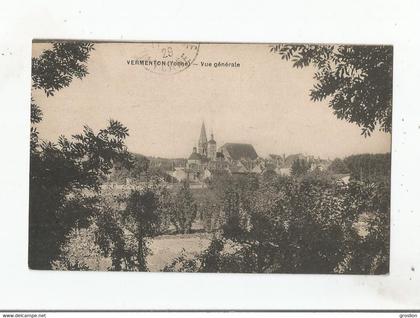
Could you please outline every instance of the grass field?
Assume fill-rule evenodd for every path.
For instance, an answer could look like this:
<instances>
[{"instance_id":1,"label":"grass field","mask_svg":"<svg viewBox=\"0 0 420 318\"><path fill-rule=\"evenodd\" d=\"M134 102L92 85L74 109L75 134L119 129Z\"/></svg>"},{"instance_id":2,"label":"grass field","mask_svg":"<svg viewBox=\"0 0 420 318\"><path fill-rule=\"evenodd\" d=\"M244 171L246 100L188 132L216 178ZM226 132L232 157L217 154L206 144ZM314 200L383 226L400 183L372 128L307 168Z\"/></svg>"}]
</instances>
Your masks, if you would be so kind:
<instances>
[{"instance_id":1,"label":"grass field","mask_svg":"<svg viewBox=\"0 0 420 318\"><path fill-rule=\"evenodd\" d=\"M192 234L163 235L152 239L149 245L152 254L147 257L147 263L149 271L160 271L167 265L171 263L174 259L180 255L183 250L186 256L191 256L199 254L205 250L209 246L211 239L211 234L205 233L196 233Z\"/></svg>"}]
</instances>

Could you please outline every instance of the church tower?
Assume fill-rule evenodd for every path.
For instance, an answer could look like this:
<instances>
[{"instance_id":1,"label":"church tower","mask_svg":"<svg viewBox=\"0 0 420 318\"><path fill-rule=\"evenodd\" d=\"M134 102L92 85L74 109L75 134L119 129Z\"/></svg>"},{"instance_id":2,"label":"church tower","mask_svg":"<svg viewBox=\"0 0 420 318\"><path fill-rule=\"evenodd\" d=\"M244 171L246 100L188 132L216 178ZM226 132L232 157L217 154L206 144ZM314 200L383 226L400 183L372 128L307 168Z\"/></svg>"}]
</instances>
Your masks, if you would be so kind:
<instances>
[{"instance_id":1,"label":"church tower","mask_svg":"<svg viewBox=\"0 0 420 318\"><path fill-rule=\"evenodd\" d=\"M207 146L207 139L205 127L204 122L202 124L200 136L198 142L198 152L201 156L206 157L207 157L208 151Z\"/></svg>"},{"instance_id":2,"label":"church tower","mask_svg":"<svg viewBox=\"0 0 420 318\"><path fill-rule=\"evenodd\" d=\"M208 142L208 156L210 160L216 160L216 141L214 140L214 136L212 132L211 134L211 138Z\"/></svg>"}]
</instances>

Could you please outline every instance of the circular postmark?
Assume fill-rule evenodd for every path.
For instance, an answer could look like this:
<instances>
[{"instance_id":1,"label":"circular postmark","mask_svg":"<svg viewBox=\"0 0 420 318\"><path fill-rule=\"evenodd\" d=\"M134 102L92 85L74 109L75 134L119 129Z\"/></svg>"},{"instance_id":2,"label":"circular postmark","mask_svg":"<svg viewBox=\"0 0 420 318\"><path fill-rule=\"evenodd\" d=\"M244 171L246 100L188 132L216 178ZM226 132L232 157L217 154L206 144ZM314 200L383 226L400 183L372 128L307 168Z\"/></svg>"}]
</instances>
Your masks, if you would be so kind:
<instances>
[{"instance_id":1,"label":"circular postmark","mask_svg":"<svg viewBox=\"0 0 420 318\"><path fill-rule=\"evenodd\" d=\"M147 43L143 45L143 49L140 58L133 60L135 64L143 66L148 71L158 74L175 74L183 71L189 68L194 62L198 55L200 46L199 43Z\"/></svg>"}]
</instances>

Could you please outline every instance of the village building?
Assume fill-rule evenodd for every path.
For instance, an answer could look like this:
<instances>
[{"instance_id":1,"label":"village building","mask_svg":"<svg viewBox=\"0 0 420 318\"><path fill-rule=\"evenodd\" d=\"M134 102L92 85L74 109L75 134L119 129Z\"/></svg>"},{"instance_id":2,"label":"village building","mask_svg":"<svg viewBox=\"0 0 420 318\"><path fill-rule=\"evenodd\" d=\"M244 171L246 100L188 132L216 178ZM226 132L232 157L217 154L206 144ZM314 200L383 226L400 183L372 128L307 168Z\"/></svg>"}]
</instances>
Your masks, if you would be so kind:
<instances>
[{"instance_id":1,"label":"village building","mask_svg":"<svg viewBox=\"0 0 420 318\"><path fill-rule=\"evenodd\" d=\"M187 163L188 168L193 169L198 169L198 168L202 163L203 159L204 159L202 155L198 152L196 147L194 147L193 150L192 154L189 157Z\"/></svg>"}]
</instances>

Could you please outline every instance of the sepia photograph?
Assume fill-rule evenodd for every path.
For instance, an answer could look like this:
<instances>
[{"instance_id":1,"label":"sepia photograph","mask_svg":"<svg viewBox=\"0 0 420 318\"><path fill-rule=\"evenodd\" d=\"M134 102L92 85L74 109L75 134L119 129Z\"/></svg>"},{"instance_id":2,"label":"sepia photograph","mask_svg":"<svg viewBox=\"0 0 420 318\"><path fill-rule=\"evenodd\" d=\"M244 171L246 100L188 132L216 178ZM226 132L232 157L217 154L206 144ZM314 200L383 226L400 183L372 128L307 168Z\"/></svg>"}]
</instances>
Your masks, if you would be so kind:
<instances>
[{"instance_id":1,"label":"sepia photograph","mask_svg":"<svg viewBox=\"0 0 420 318\"><path fill-rule=\"evenodd\" d=\"M132 42L34 40L32 44L29 219L28 265L31 270L240 273L335 274L382 275L389 274L390 252L390 199L393 66L393 47L389 45L241 43Z\"/></svg>"}]
</instances>

